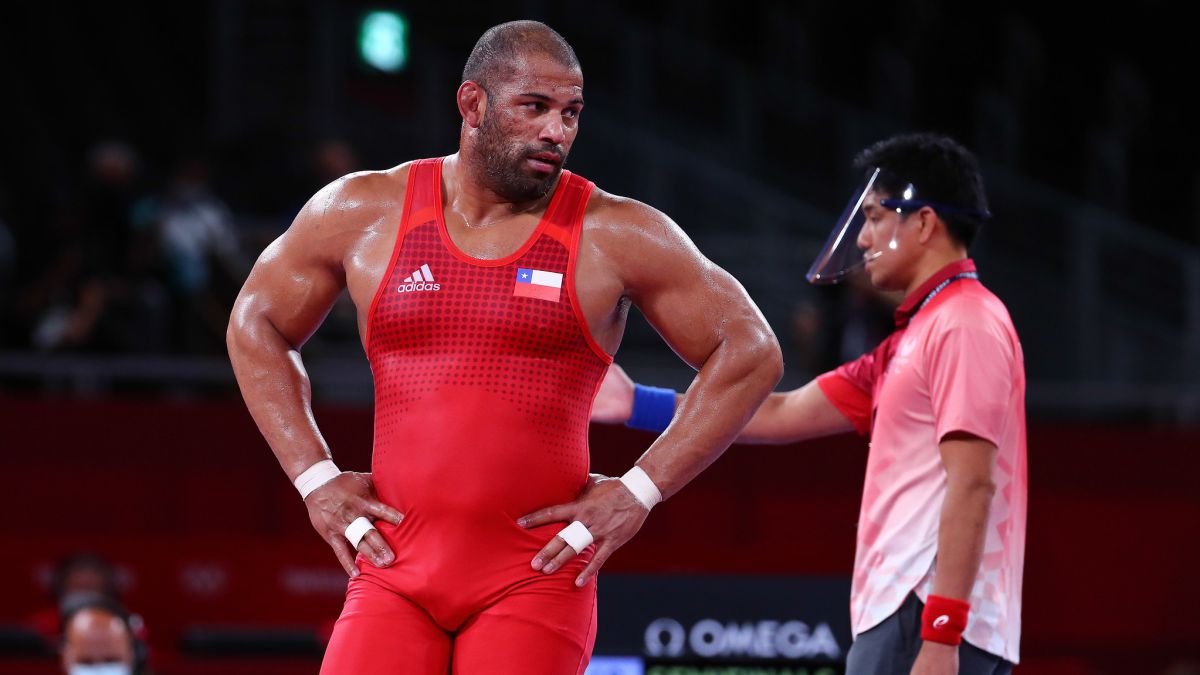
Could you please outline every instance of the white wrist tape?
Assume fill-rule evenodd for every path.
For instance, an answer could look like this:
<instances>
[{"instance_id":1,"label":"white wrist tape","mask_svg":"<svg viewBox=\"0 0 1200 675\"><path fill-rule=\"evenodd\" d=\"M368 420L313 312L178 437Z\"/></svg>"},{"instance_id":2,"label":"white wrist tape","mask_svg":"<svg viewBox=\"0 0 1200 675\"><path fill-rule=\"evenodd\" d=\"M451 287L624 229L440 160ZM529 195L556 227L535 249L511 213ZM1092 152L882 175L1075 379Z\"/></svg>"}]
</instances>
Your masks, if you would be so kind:
<instances>
[{"instance_id":1,"label":"white wrist tape","mask_svg":"<svg viewBox=\"0 0 1200 675\"><path fill-rule=\"evenodd\" d=\"M359 544L367 532L376 529L368 518L361 516L350 523L345 530L344 535L347 539L353 548L357 550Z\"/></svg>"},{"instance_id":2,"label":"white wrist tape","mask_svg":"<svg viewBox=\"0 0 1200 675\"><path fill-rule=\"evenodd\" d=\"M579 521L574 521L569 525L558 533L557 536L564 540L568 546L578 554L593 542L593 536L584 524Z\"/></svg>"},{"instance_id":3,"label":"white wrist tape","mask_svg":"<svg viewBox=\"0 0 1200 675\"><path fill-rule=\"evenodd\" d=\"M306 499L309 494L342 473L332 460L324 460L316 463L304 471L295 479L294 484L302 499Z\"/></svg>"},{"instance_id":4,"label":"white wrist tape","mask_svg":"<svg viewBox=\"0 0 1200 675\"><path fill-rule=\"evenodd\" d=\"M651 509L663 499L660 491L644 470L635 465L621 477L620 481L647 510Z\"/></svg>"}]
</instances>

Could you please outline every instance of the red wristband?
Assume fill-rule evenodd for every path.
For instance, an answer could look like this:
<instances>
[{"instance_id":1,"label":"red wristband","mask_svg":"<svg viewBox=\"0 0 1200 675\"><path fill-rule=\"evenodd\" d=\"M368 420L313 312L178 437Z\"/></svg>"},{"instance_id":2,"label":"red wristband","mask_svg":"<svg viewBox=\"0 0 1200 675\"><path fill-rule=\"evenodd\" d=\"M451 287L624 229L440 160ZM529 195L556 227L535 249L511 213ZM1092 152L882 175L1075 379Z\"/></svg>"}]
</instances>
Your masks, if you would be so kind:
<instances>
[{"instance_id":1,"label":"red wristband","mask_svg":"<svg viewBox=\"0 0 1200 675\"><path fill-rule=\"evenodd\" d=\"M959 600L930 594L922 614L922 625L921 636L922 640L956 646L960 644L962 639L962 634L967 626L970 603Z\"/></svg>"}]
</instances>

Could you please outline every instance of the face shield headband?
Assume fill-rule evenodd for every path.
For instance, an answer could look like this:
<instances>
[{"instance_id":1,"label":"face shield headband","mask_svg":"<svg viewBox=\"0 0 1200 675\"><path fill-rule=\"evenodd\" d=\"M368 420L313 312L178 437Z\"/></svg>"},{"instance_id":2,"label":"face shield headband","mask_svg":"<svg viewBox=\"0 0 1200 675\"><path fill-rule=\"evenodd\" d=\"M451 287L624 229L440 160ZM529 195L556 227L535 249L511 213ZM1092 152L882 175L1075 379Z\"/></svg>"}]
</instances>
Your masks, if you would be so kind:
<instances>
[{"instance_id":1,"label":"face shield headband","mask_svg":"<svg viewBox=\"0 0 1200 675\"><path fill-rule=\"evenodd\" d=\"M889 239L872 254L865 255L858 245L859 237L868 220L868 211L875 207L893 211L903 217L927 206L942 215L958 215L986 221L992 217L989 212L957 206L920 198L918 187L910 183L901 191L899 197L879 199L877 203L869 197L875 189L881 170L876 168L863 186L856 191L830 233L823 247L806 274L806 279L811 283L821 285L839 283L866 264L870 260L898 247L896 237L898 226L893 229Z\"/></svg>"}]
</instances>

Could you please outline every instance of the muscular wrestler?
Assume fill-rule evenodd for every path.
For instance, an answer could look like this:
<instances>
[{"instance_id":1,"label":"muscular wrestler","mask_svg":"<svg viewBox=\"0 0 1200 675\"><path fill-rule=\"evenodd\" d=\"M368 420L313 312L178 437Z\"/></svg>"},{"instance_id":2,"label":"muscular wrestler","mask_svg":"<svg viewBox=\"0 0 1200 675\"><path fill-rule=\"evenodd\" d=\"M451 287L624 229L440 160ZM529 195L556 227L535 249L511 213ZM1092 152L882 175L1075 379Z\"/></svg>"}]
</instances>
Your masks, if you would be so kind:
<instances>
[{"instance_id":1,"label":"muscular wrestler","mask_svg":"<svg viewBox=\"0 0 1200 675\"><path fill-rule=\"evenodd\" d=\"M644 204L604 192L562 168L577 134L584 102L582 70L572 49L558 33L537 22L512 22L485 31L467 62L456 101L463 120L457 154L409 163L388 170L351 174L314 195L285 234L263 251L239 296L228 332L229 351L246 404L286 473L304 496L312 523L351 576L344 607L327 652L321 673L578 674L586 668L595 632L595 574L612 553L636 533L655 502L670 497L717 458L777 382L782 366L778 345L760 313L736 281L702 256L670 218ZM588 475L587 425L592 399L620 342L630 304L636 304L678 354L699 371L672 432L664 434L620 480ZM344 287L357 307L359 330L375 381L375 431L371 474L339 472L310 412L310 387L299 352Z\"/></svg>"}]
</instances>

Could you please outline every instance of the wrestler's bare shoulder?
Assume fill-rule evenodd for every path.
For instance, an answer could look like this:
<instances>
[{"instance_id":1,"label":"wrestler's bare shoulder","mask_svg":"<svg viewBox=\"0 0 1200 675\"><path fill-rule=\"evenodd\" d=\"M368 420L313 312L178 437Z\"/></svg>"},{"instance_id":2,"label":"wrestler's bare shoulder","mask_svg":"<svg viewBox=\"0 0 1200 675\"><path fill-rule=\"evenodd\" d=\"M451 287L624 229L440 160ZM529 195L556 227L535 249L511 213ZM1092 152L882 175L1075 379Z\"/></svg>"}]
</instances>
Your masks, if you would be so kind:
<instances>
[{"instance_id":1,"label":"wrestler's bare shoulder","mask_svg":"<svg viewBox=\"0 0 1200 675\"><path fill-rule=\"evenodd\" d=\"M328 184L311 197L294 220L280 243L288 248L319 259L332 266L343 264L348 255L383 246L393 238L402 216L408 172L411 163L405 163L387 170L358 172L346 175Z\"/></svg>"},{"instance_id":2,"label":"wrestler's bare shoulder","mask_svg":"<svg viewBox=\"0 0 1200 675\"><path fill-rule=\"evenodd\" d=\"M618 195L596 188L589 199L583 222L585 237L602 246L635 247L646 245L653 247L675 245L685 242L690 246L690 242L680 227L662 211L635 199Z\"/></svg>"},{"instance_id":3,"label":"wrestler's bare shoulder","mask_svg":"<svg viewBox=\"0 0 1200 675\"><path fill-rule=\"evenodd\" d=\"M595 188L589 199L584 216L584 230L588 235L619 240L649 236L660 236L667 230L677 230L678 226L664 213L640 201Z\"/></svg>"},{"instance_id":4,"label":"wrestler's bare shoulder","mask_svg":"<svg viewBox=\"0 0 1200 675\"><path fill-rule=\"evenodd\" d=\"M314 228L326 228L339 231L368 229L379 220L393 214L399 214L403 207L409 169L412 163L408 162L386 170L355 172L342 177L325 186L311 198L297 217L297 221Z\"/></svg>"}]
</instances>

